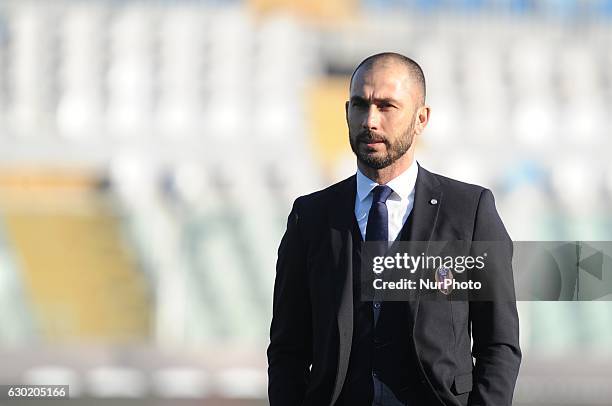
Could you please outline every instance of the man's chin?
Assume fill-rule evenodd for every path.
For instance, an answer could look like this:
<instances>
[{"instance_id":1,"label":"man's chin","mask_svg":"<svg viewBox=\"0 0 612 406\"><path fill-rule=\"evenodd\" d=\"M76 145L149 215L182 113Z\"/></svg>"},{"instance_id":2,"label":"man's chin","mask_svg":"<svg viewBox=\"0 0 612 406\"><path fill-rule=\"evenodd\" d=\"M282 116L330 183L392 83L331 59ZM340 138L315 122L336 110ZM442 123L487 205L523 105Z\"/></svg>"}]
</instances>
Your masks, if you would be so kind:
<instances>
[{"instance_id":1,"label":"man's chin","mask_svg":"<svg viewBox=\"0 0 612 406\"><path fill-rule=\"evenodd\" d=\"M384 156L385 157L376 156L373 154L361 154L358 158L360 162L369 167L378 170L383 169L387 167L393 163L388 157Z\"/></svg>"}]
</instances>

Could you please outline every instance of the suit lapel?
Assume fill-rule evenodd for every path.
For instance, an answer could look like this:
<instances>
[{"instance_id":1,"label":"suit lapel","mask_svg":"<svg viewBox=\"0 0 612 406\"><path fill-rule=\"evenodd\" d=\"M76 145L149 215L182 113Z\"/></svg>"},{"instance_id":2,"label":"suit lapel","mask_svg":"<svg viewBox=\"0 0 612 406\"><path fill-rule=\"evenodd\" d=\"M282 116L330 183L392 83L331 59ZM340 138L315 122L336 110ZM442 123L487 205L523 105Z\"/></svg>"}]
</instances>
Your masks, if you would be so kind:
<instances>
[{"instance_id":1,"label":"suit lapel","mask_svg":"<svg viewBox=\"0 0 612 406\"><path fill-rule=\"evenodd\" d=\"M415 186L415 199L413 207L413 217L409 235L412 241L432 241L438 217L439 208L442 202L443 195L440 189L440 183L435 176L423 168L419 165L417 178ZM408 306L409 311L414 327L418 311L421 296L417 295L416 301ZM421 269L421 279L423 274Z\"/></svg>"},{"instance_id":2,"label":"suit lapel","mask_svg":"<svg viewBox=\"0 0 612 406\"><path fill-rule=\"evenodd\" d=\"M339 335L339 351L335 385L330 405L334 404L339 396L346 377L352 342L353 330L353 251L355 243L353 232L356 226L356 222L354 214L354 206L356 191L356 177L352 176L342 183L329 205L329 220L331 236L331 248L334 264L334 287L336 291L334 295L336 301L333 308L338 309L337 320Z\"/></svg>"},{"instance_id":3,"label":"suit lapel","mask_svg":"<svg viewBox=\"0 0 612 406\"><path fill-rule=\"evenodd\" d=\"M329 205L328 217L330 226L331 236L331 248L333 259L334 268L343 272L334 272L334 284L336 291L335 299L336 297L335 308L341 304L341 300L344 292L344 286L348 279L352 279L352 272L347 271L352 269L353 231L356 226L356 222L354 214L354 206L356 191L356 177L352 176L344 181L340 186Z\"/></svg>"}]
</instances>

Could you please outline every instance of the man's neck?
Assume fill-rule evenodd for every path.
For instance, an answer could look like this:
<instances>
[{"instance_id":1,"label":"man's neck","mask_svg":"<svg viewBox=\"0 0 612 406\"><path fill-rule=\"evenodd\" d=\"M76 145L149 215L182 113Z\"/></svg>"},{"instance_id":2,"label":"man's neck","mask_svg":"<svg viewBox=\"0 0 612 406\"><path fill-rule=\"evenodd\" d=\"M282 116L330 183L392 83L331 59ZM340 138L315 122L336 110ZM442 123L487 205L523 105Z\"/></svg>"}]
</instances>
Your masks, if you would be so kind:
<instances>
[{"instance_id":1,"label":"man's neck","mask_svg":"<svg viewBox=\"0 0 612 406\"><path fill-rule=\"evenodd\" d=\"M370 167L358 160L357 165L361 172L370 179L380 185L386 184L403 173L411 166L414 161L414 154L410 154L408 152L395 162L387 167L380 169L375 169Z\"/></svg>"}]
</instances>

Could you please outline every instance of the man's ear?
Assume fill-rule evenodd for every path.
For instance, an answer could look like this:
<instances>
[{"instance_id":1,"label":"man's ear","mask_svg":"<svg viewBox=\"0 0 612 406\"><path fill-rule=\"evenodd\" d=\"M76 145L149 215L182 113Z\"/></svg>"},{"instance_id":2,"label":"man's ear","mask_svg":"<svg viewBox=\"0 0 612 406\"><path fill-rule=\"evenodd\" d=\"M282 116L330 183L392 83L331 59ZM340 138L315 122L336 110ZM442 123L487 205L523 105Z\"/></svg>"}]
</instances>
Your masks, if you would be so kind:
<instances>
[{"instance_id":1,"label":"man's ear","mask_svg":"<svg viewBox=\"0 0 612 406\"><path fill-rule=\"evenodd\" d=\"M348 113L349 105L349 101L346 101L345 104L345 118L348 125Z\"/></svg>"},{"instance_id":2,"label":"man's ear","mask_svg":"<svg viewBox=\"0 0 612 406\"><path fill-rule=\"evenodd\" d=\"M422 105L417 111L415 115L415 129L418 135L424 130L428 123L430 118L431 108L426 105Z\"/></svg>"}]
</instances>

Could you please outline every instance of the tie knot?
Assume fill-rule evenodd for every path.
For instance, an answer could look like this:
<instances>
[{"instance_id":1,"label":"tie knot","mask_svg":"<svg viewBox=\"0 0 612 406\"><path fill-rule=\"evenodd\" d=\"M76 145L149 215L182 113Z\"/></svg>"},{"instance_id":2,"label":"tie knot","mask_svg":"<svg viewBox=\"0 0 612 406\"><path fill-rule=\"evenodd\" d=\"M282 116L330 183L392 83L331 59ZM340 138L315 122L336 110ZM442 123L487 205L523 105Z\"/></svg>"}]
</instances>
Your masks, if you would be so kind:
<instances>
[{"instance_id":1,"label":"tie knot","mask_svg":"<svg viewBox=\"0 0 612 406\"><path fill-rule=\"evenodd\" d=\"M373 190L373 203L385 203L386 201L393 191L389 186L383 185L377 185Z\"/></svg>"}]
</instances>

